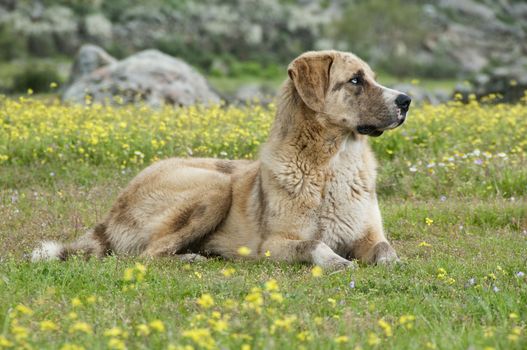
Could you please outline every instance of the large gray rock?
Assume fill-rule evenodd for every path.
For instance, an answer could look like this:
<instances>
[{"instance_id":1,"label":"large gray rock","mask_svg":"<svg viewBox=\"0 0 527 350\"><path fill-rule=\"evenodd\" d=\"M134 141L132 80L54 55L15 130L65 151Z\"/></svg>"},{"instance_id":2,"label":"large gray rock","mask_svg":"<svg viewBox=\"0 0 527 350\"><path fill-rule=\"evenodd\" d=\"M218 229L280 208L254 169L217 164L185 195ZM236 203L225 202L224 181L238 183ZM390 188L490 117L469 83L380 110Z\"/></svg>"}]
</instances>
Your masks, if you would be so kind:
<instances>
[{"instance_id":1,"label":"large gray rock","mask_svg":"<svg viewBox=\"0 0 527 350\"><path fill-rule=\"evenodd\" d=\"M268 86L260 84L254 83L251 83L240 86L236 92L233 100L236 102L248 103L257 102L264 104L268 104L273 100L276 95L276 91Z\"/></svg>"},{"instance_id":2,"label":"large gray rock","mask_svg":"<svg viewBox=\"0 0 527 350\"><path fill-rule=\"evenodd\" d=\"M100 47L93 45L88 44L81 47L74 62L70 76L69 84L73 84L75 82L79 80L84 76L89 74L101 67L109 65L118 61L110 55Z\"/></svg>"},{"instance_id":3,"label":"large gray rock","mask_svg":"<svg viewBox=\"0 0 527 350\"><path fill-rule=\"evenodd\" d=\"M447 102L450 98L451 92L443 89L438 89L430 90L417 85L404 83L401 83L390 86L392 88L404 92L410 96L415 103L424 103L437 104Z\"/></svg>"},{"instance_id":4,"label":"large gray rock","mask_svg":"<svg viewBox=\"0 0 527 350\"><path fill-rule=\"evenodd\" d=\"M527 57L517 61L513 64L492 69L487 73L481 73L475 76L471 81L472 87L467 89L457 88L457 92L461 93L466 100L469 94L475 94L478 99L493 94L498 94L503 97L498 101L509 102L516 102L523 98L527 90Z\"/></svg>"},{"instance_id":5,"label":"large gray rock","mask_svg":"<svg viewBox=\"0 0 527 350\"><path fill-rule=\"evenodd\" d=\"M165 104L178 105L189 105L197 103L215 103L220 101L219 97L212 91L204 77L189 65L183 61L165 54L156 50L146 50L133 55L121 61L113 59L107 59L108 54L101 55L102 49L90 47L89 49L81 49L74 65L78 69L71 75L75 77L62 95L64 100L79 103L84 103L88 94L92 101L102 103L116 103L115 97L119 96L119 103L129 103L143 100L153 106L160 106ZM108 64L100 66L101 60L106 60ZM93 71L87 73L87 67L94 67ZM93 65L84 62L90 62L95 61ZM78 67L85 67L84 71Z\"/></svg>"}]
</instances>

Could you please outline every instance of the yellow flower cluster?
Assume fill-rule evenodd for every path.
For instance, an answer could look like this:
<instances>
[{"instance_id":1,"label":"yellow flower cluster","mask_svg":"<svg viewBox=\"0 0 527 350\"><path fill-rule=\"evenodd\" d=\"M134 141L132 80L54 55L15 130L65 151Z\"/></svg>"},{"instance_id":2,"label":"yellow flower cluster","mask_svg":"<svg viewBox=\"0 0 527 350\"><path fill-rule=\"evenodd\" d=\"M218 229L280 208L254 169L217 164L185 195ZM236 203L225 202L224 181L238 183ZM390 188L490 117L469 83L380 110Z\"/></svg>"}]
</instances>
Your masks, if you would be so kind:
<instances>
[{"instance_id":1,"label":"yellow flower cluster","mask_svg":"<svg viewBox=\"0 0 527 350\"><path fill-rule=\"evenodd\" d=\"M29 307L20 303L14 307L9 313L7 320L9 332L0 335L0 349L8 348L19 349L33 349L31 342L35 340L35 332L32 326L35 322L36 313ZM64 328L67 332L70 338L82 339L85 337L90 337L96 334L95 326L87 322L79 320L77 312L71 311L61 320L44 319L36 323L41 336L51 335L58 336ZM107 349L122 350L128 349L126 343L129 337L129 332L118 326L115 326L101 331L107 341ZM135 328L137 337L144 337L153 334L162 334L166 333L166 327L163 321L155 319L148 322L136 325ZM71 308L78 310L83 306L95 303L99 299L93 295L86 297L74 297L71 301ZM67 342L55 348L63 350L84 350L85 346L69 342Z\"/></svg>"},{"instance_id":2,"label":"yellow flower cluster","mask_svg":"<svg viewBox=\"0 0 527 350\"><path fill-rule=\"evenodd\" d=\"M448 276L448 275L447 271L443 268L438 268L437 273L437 277L438 279L443 281L447 284L450 285L454 284L456 282L454 278Z\"/></svg>"},{"instance_id":3,"label":"yellow flower cluster","mask_svg":"<svg viewBox=\"0 0 527 350\"><path fill-rule=\"evenodd\" d=\"M125 168L173 156L211 156L223 158L250 158L254 157L261 143L265 140L274 115L275 106L263 107L259 106L241 107L218 105L206 108L198 106L176 109L170 107L154 110L146 106L131 106L109 107L95 104L88 106L75 105L65 106L59 100L45 101L26 96L16 100L0 96L0 163L32 164L74 162L97 164L103 163L116 165Z\"/></svg>"},{"instance_id":4,"label":"yellow flower cluster","mask_svg":"<svg viewBox=\"0 0 527 350\"><path fill-rule=\"evenodd\" d=\"M146 268L142 263L136 262L134 267L125 269L123 276L123 283L124 281L123 291L133 290L137 288L140 283L144 281L144 279L146 272Z\"/></svg>"},{"instance_id":5,"label":"yellow flower cluster","mask_svg":"<svg viewBox=\"0 0 527 350\"><path fill-rule=\"evenodd\" d=\"M208 107L199 106L153 109L142 105L113 107L94 104L87 106L61 104L59 100L44 100L31 97L22 97L16 100L0 96L0 163L27 164L77 162L95 164L111 164L125 168L140 165L171 156L207 156L225 158L254 158L261 144L265 141L276 111L275 105L226 106L222 104ZM409 171L431 173L439 171L451 171L467 163L485 166L491 162L518 162L517 156L525 157L527 150L527 112L526 101L515 105L503 104L490 105L471 100L467 105L457 101L435 106L427 105L412 108L404 126L372 141L379 157L393 159L403 153Z\"/></svg>"}]
</instances>

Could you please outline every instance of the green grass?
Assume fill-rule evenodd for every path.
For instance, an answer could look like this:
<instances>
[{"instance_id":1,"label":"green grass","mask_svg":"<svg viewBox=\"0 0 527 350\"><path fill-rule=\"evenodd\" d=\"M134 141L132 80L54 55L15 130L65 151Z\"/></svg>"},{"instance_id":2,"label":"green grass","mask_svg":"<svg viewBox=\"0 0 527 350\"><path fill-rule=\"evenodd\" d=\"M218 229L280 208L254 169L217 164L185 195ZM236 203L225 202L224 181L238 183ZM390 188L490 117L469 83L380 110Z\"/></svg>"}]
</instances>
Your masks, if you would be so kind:
<instances>
[{"instance_id":1,"label":"green grass","mask_svg":"<svg viewBox=\"0 0 527 350\"><path fill-rule=\"evenodd\" d=\"M190 265L168 259L149 261L119 257L85 261L76 260L30 264L23 258L41 239L72 240L103 218L121 188L145 165L121 162L131 155L121 152L120 142L128 142L131 150L140 149L153 162L156 150L150 150L149 134L167 135L161 156L191 147L195 154L210 156L225 150L230 158L254 155L256 142L228 138L248 130L255 141L266 137L257 126L268 120L264 111L254 112L255 119L247 120L239 116L251 110L230 110L223 118L216 108L206 115L210 122L198 118L196 111L178 114L163 110L159 116L144 112L136 130L131 127L103 137L96 127L112 110L74 110L70 107L43 108L39 103L10 106L0 117L21 139L0 133L0 153L9 156L0 166L0 349L9 343L15 348L74 349L73 344L89 349L126 348L133 349L181 349L200 348L241 349L245 344L254 349L424 349L525 349L527 345L527 276L527 244L527 177L525 132L527 109L523 106L449 105L415 110L405 126L372 141L379 160L379 200L386 230L403 263L392 267L365 266L315 277L311 266L281 264L270 261L246 262L215 259ZM94 134L74 127L73 113L96 124ZM151 131L159 118L167 118L167 129L180 127L175 142L170 131ZM24 140L25 124L42 116L46 121L60 115L56 121L38 122L29 139ZM130 109L115 109L116 125L135 115ZM143 275L134 265L139 261L147 268L142 281L128 281L127 274ZM214 299L214 306L205 309L197 301L205 293ZM43 320L52 321L58 330L40 330ZM75 147L85 147L89 154L79 162ZM239 125L235 131L217 126L230 122ZM104 334L115 326L128 335L119 334ZM276 280L279 290L269 290L268 280ZM165 329L160 331L154 320L162 320ZM97 144L88 143L93 135L100 136ZM17 121L16 110L26 116ZM401 323L402 316L415 318ZM202 135L205 127L212 135Z\"/></svg>"},{"instance_id":2,"label":"green grass","mask_svg":"<svg viewBox=\"0 0 527 350\"><path fill-rule=\"evenodd\" d=\"M14 205L5 191L2 200L2 216L8 220L1 227L2 252L12 252L4 255L0 271L0 324L4 325L3 334L12 337L12 319L31 330L28 341L39 348L54 348L66 342L82 344L89 348L106 348L108 340L103 331L117 326L131 333L126 342L130 348L166 348L168 344L192 344L182 334L183 330L208 327L213 310L229 317L229 329L223 332L212 332L219 347L238 348L243 344L251 344L253 348L296 348L302 345L312 349L345 348L358 344L365 348L421 349L431 345L439 349L462 349L489 346L505 349L520 349L526 345L525 328L517 343L507 339L515 326L524 327L527 313L527 279L516 275L520 271L526 272L527 233L517 228L526 226L525 203L502 200L485 201L458 199L401 202L395 198L387 198L381 202L386 228L403 260L402 264L391 268L366 266L316 278L312 276L309 266L280 264L271 262L230 262L219 259L188 265L167 259L143 261L147 269L145 280L135 290L123 292L125 270L138 260L112 257L99 261L75 261L32 264L21 261L19 254L29 250L39 237L71 239L100 218L116 194L118 185L124 183L128 176L112 180L99 179L98 184L84 188L69 180L55 188L34 184L20 191ZM265 281L276 279L284 300L281 304L271 300L265 291L261 314L246 308L244 299L254 286L264 289ZM158 319L164 322L167 332L146 336L136 336L137 326ZM68 332L75 321L67 316L71 311L93 327L94 336ZM289 329L280 329L270 334L276 320L282 319L287 315L297 316ZM195 301L205 292L215 299L215 307L203 310ZM60 330L55 332L38 331L41 320L50 320L59 325ZM29 307L35 312L32 316L9 315L19 303ZM416 316L411 330L399 324L402 315ZM382 318L391 325L393 336L388 337L377 323ZM378 346L367 345L370 332L377 335L381 342ZM301 342L298 338L298 332L308 331L313 340ZM336 336L349 336L348 343L338 345L335 341ZM84 305L76 308L71 305L71 299L80 297ZM222 270L233 267L236 271L231 277L224 277ZM454 282L437 277L441 267ZM233 335L239 333L252 337L242 341ZM85 299L91 296L97 296L95 304L88 304ZM495 334L487 339L482 335L490 330ZM430 226L424 222L427 217L434 221ZM471 278L475 278L475 285L468 285ZM432 246L419 246L425 241ZM229 299L234 300L234 306L229 306ZM518 315L518 319L510 318L510 314Z\"/></svg>"}]
</instances>

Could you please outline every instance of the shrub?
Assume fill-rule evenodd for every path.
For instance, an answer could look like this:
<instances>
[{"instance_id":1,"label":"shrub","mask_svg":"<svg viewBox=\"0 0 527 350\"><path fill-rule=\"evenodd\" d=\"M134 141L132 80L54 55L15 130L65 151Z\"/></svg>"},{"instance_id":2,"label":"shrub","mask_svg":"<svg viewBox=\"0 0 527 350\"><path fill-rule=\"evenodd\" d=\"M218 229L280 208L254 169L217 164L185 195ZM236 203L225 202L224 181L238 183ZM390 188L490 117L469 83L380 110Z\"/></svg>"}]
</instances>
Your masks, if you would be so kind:
<instances>
[{"instance_id":1,"label":"shrub","mask_svg":"<svg viewBox=\"0 0 527 350\"><path fill-rule=\"evenodd\" d=\"M20 72L14 75L13 80L13 86L12 88L14 92L25 92L29 89L31 89L35 92L45 92L49 90L51 82L57 83L61 83L61 77L55 68L50 65L38 64L40 65L27 64Z\"/></svg>"},{"instance_id":2,"label":"shrub","mask_svg":"<svg viewBox=\"0 0 527 350\"><path fill-rule=\"evenodd\" d=\"M10 26L6 24L0 24L0 60L11 60L19 57L25 54L25 51L23 41L18 37Z\"/></svg>"}]
</instances>

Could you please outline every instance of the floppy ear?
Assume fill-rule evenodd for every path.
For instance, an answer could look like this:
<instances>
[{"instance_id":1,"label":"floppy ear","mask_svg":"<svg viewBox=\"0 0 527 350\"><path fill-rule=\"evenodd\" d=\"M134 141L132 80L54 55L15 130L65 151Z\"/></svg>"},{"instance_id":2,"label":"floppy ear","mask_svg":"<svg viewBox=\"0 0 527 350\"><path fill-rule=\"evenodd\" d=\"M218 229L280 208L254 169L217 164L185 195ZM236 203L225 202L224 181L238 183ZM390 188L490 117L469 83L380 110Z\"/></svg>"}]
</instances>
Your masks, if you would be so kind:
<instances>
[{"instance_id":1,"label":"floppy ear","mask_svg":"<svg viewBox=\"0 0 527 350\"><path fill-rule=\"evenodd\" d=\"M319 112L323 110L326 92L329 84L329 75L333 59L332 55L324 54L319 55L313 55L301 56L293 61L288 68L288 74L294 84L297 91L304 102L310 109Z\"/></svg>"}]
</instances>

